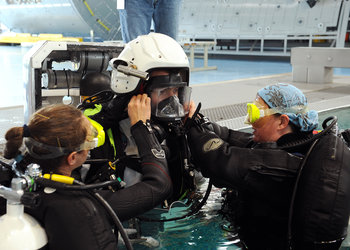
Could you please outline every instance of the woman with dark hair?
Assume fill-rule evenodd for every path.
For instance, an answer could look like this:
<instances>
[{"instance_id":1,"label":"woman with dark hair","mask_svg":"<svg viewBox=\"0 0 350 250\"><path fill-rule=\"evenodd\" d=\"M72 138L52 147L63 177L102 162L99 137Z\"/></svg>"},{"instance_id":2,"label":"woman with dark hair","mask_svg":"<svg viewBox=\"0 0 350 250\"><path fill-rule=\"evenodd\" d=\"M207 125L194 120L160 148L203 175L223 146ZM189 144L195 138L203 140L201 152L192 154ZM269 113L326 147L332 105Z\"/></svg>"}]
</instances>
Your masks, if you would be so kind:
<instances>
[{"instance_id":1,"label":"woman with dark hair","mask_svg":"<svg viewBox=\"0 0 350 250\"><path fill-rule=\"evenodd\" d=\"M19 159L21 155L20 148L24 140L26 152L21 160L20 165L32 163L40 164L43 173L71 176L73 171L84 163L88 155L89 150L103 143L104 136L96 125L83 115L81 111L71 106L63 105L51 105L43 108L34 113L28 125L12 128L4 135L7 141L4 156L8 159L15 158ZM117 249L117 240L113 231L112 221L101 204L97 202L89 192L77 190L71 191L48 188L40 189L41 204L35 209L29 209L25 211L35 217L44 227L48 237L49 249ZM132 97L127 108L131 125L131 132L137 144L141 157L141 166L143 173L142 181L132 186L113 192L109 190L99 190L98 192L109 204L121 220L126 220L153 208L158 205L171 194L172 188L165 158L160 156L163 154L154 154L153 151L162 152L161 146L149 126L148 122L151 110L150 98L145 94Z\"/></svg>"}]
</instances>

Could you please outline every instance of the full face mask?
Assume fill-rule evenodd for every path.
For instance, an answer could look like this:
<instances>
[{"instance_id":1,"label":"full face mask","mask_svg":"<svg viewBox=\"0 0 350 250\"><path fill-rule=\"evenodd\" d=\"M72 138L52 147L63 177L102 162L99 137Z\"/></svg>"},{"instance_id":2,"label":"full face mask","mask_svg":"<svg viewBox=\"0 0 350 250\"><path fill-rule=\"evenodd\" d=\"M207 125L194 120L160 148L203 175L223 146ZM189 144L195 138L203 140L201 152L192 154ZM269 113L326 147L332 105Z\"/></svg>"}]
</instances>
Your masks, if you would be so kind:
<instances>
[{"instance_id":1,"label":"full face mask","mask_svg":"<svg viewBox=\"0 0 350 250\"><path fill-rule=\"evenodd\" d=\"M173 95L165 99L164 99L157 104L155 104L152 110L153 110L153 114L158 118L167 119L179 119L183 117L188 113L189 109L189 99L191 92L191 88L190 88L186 86L182 87L177 87L176 90L177 94L173 94ZM158 94L158 98L159 96L159 99L162 94L160 93L165 90L156 90L156 94ZM178 92L182 93L184 93L179 96ZM181 90L178 89L181 88Z\"/></svg>"},{"instance_id":2,"label":"full face mask","mask_svg":"<svg viewBox=\"0 0 350 250\"><path fill-rule=\"evenodd\" d=\"M152 78L149 84L150 86L147 91L152 101L152 115L156 118L160 120L167 121L174 121L179 120L185 116L189 111L189 106L191 94L191 88L187 86L187 82L182 82L180 75L175 73L170 73L169 75L157 76Z\"/></svg>"}]
</instances>

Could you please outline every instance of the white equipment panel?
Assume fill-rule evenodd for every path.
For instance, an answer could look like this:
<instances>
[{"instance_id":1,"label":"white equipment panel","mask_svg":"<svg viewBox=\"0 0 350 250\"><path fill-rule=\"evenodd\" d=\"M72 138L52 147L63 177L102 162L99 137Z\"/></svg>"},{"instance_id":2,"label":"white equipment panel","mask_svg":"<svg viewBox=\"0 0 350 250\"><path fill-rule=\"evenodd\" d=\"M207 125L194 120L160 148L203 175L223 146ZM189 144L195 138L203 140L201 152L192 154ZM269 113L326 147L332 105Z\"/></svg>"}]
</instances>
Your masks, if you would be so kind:
<instances>
[{"instance_id":1,"label":"white equipment panel","mask_svg":"<svg viewBox=\"0 0 350 250\"><path fill-rule=\"evenodd\" d=\"M179 32L179 41L190 41L211 40L216 41L217 46L213 49L212 53L235 54L274 55L290 55L290 48L297 46L309 46L344 47L345 36L349 18L349 1L333 0L312 1L302 0L221 0L184 0L181 13ZM316 4L313 7L312 2Z\"/></svg>"}]
</instances>

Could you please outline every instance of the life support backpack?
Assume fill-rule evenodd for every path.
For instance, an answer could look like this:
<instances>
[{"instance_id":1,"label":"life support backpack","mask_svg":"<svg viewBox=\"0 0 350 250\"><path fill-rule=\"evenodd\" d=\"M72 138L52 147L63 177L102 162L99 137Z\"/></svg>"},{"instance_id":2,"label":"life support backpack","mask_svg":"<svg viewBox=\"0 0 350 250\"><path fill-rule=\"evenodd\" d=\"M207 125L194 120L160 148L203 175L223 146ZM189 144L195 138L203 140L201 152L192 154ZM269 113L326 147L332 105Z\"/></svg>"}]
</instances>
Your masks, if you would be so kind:
<instances>
[{"instance_id":1,"label":"life support backpack","mask_svg":"<svg viewBox=\"0 0 350 250\"><path fill-rule=\"evenodd\" d=\"M350 206L350 151L341 137L332 132L329 128L323 135L318 138L305 158L296 183L295 194L295 198L291 206L292 216L290 218L293 242L301 242L320 243L340 241L346 237L349 218ZM332 123L329 127L335 124Z\"/></svg>"}]
</instances>

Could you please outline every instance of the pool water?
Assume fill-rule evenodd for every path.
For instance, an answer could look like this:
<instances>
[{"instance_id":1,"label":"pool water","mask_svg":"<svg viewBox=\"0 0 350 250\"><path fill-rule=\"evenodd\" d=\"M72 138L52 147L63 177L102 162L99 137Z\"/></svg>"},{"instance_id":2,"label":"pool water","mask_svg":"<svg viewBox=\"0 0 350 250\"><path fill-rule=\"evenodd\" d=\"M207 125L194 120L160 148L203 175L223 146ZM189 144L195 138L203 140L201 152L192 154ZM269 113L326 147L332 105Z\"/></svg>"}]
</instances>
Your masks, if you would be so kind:
<instances>
[{"instance_id":1,"label":"pool water","mask_svg":"<svg viewBox=\"0 0 350 250\"><path fill-rule=\"evenodd\" d=\"M241 249L238 237L236 233L223 230L222 227L228 223L219 212L221 208L222 197L221 196L221 189L213 187L209 197L206 203L198 213L187 218L175 221L163 222L149 222L141 221L141 228L142 236L151 237L159 242L159 246L155 247L142 243L133 244L134 250L157 249L184 249L188 250L195 249ZM181 216L188 212L187 208L184 204L178 203L173 205L169 212L163 213L161 215L162 219L167 219ZM145 217L156 218L157 211L152 210L152 211L143 215ZM208 184L208 179L200 186L200 192L204 193ZM124 250L123 246L120 247Z\"/></svg>"},{"instance_id":2,"label":"pool water","mask_svg":"<svg viewBox=\"0 0 350 250\"><path fill-rule=\"evenodd\" d=\"M322 122L328 117L332 116L336 116L338 119L338 125L339 129L345 130L346 129L350 129L350 107L346 107L338 109L319 113L319 125L318 129L321 129L322 127Z\"/></svg>"}]
</instances>

